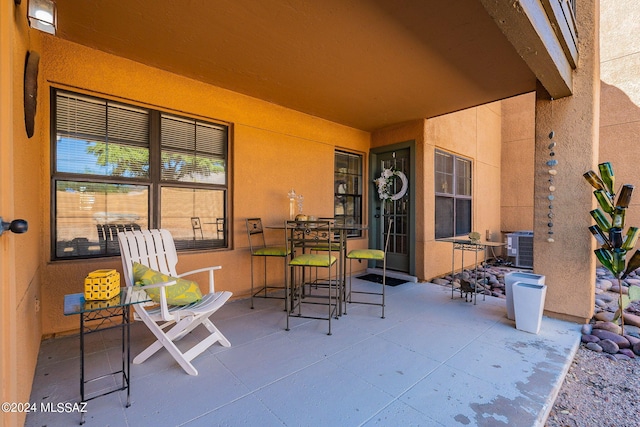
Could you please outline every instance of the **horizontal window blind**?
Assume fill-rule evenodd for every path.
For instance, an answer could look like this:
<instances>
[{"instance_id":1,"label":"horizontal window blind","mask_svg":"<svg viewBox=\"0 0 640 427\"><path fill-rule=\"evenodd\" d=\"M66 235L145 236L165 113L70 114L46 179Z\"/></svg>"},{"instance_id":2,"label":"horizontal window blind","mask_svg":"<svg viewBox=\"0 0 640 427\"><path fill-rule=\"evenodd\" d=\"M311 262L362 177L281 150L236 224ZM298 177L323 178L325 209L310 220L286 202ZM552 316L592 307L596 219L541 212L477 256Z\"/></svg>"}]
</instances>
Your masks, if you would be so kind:
<instances>
[{"instance_id":1,"label":"horizontal window blind","mask_svg":"<svg viewBox=\"0 0 640 427\"><path fill-rule=\"evenodd\" d=\"M216 157L223 158L226 150L227 132L227 128L223 126L217 126L201 122L163 114L161 120L161 143L163 148L174 149L179 151L206 154Z\"/></svg>"},{"instance_id":2,"label":"horizontal window blind","mask_svg":"<svg viewBox=\"0 0 640 427\"><path fill-rule=\"evenodd\" d=\"M108 101L62 92L57 92L56 119L56 128L59 136L65 136L78 139L109 142L117 142L148 146L149 136L149 113L145 110Z\"/></svg>"},{"instance_id":3,"label":"horizontal window blind","mask_svg":"<svg viewBox=\"0 0 640 427\"><path fill-rule=\"evenodd\" d=\"M56 92L56 131L57 135L56 156L56 170L62 172L96 175L131 177L147 177L149 168L149 111L109 101L65 92Z\"/></svg>"},{"instance_id":4,"label":"horizontal window blind","mask_svg":"<svg viewBox=\"0 0 640 427\"><path fill-rule=\"evenodd\" d=\"M225 162L227 141L227 127L219 126L194 120L163 114L161 118L161 145L162 167L161 176L164 181L177 181L224 184L226 180L225 172L226 168Z\"/></svg>"},{"instance_id":5,"label":"horizontal window blind","mask_svg":"<svg viewBox=\"0 0 640 427\"><path fill-rule=\"evenodd\" d=\"M106 102L89 98L66 94L62 92L58 92L57 96L56 115L56 129L59 137L65 136L78 139L84 139L98 141L106 141Z\"/></svg>"}]
</instances>

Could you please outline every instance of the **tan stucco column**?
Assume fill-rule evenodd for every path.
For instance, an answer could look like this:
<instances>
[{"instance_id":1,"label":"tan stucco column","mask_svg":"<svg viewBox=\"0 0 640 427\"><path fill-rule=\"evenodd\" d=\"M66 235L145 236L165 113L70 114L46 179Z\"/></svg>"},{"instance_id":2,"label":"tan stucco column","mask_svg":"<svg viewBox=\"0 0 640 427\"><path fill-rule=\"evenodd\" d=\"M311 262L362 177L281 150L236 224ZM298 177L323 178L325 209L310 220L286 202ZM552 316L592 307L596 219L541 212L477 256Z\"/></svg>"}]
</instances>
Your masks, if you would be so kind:
<instances>
[{"instance_id":1,"label":"tan stucco column","mask_svg":"<svg viewBox=\"0 0 640 427\"><path fill-rule=\"evenodd\" d=\"M595 202L589 186L582 176L584 172L597 166L599 142L599 112L600 84L598 36L599 32L599 0L586 0L579 3L577 14L579 41L579 66L573 73L573 96L550 101L547 91L539 84L536 101L535 175L534 196L534 273L546 275L547 291L545 313L552 316L585 323L592 315L594 304L595 268L594 243L588 228L592 223L589 213ZM551 176L548 171L553 168L558 171L553 180L554 192L549 190ZM553 149L548 148L552 141L548 136L552 130L555 134L552 140L557 143ZM548 166L547 161L557 159L557 166ZM550 236L555 242L548 242ZM553 201L547 197L552 194Z\"/></svg>"}]
</instances>

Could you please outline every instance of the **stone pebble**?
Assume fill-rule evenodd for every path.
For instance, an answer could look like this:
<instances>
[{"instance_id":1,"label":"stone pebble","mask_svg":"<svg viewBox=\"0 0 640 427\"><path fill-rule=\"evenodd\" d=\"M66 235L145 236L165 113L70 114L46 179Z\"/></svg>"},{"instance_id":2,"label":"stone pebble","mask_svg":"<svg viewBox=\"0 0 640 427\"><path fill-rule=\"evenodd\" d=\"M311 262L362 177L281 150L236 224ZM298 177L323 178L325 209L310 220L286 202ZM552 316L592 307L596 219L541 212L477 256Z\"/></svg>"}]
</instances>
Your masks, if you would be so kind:
<instances>
[{"instance_id":1,"label":"stone pebble","mask_svg":"<svg viewBox=\"0 0 640 427\"><path fill-rule=\"evenodd\" d=\"M633 346L638 343L640 343L640 338L630 335L626 334L623 336L630 342L631 346Z\"/></svg>"},{"instance_id":2,"label":"stone pebble","mask_svg":"<svg viewBox=\"0 0 640 427\"><path fill-rule=\"evenodd\" d=\"M615 353L617 354L612 354L615 360L619 360L628 361L632 359L626 355L622 353Z\"/></svg>"},{"instance_id":3,"label":"stone pebble","mask_svg":"<svg viewBox=\"0 0 640 427\"><path fill-rule=\"evenodd\" d=\"M623 315L625 322L625 324L632 325L638 327L640 327L640 316L631 313L625 312L624 311Z\"/></svg>"},{"instance_id":4,"label":"stone pebble","mask_svg":"<svg viewBox=\"0 0 640 427\"><path fill-rule=\"evenodd\" d=\"M635 359L635 354L632 350L627 348L623 348L618 350L618 353L623 354L632 359Z\"/></svg>"},{"instance_id":5,"label":"stone pebble","mask_svg":"<svg viewBox=\"0 0 640 427\"><path fill-rule=\"evenodd\" d=\"M618 344L612 340L608 339L603 339L597 343L602 348L604 352L611 354L615 354L619 352L620 348Z\"/></svg>"},{"instance_id":6,"label":"stone pebble","mask_svg":"<svg viewBox=\"0 0 640 427\"><path fill-rule=\"evenodd\" d=\"M613 284L611 281L604 279L600 279L596 281L596 286L597 288L605 291L609 291L612 288Z\"/></svg>"},{"instance_id":7,"label":"stone pebble","mask_svg":"<svg viewBox=\"0 0 640 427\"><path fill-rule=\"evenodd\" d=\"M587 342L585 347L593 351L601 353L602 351L603 353L603 348L598 344L594 342Z\"/></svg>"},{"instance_id":8,"label":"stone pebble","mask_svg":"<svg viewBox=\"0 0 640 427\"><path fill-rule=\"evenodd\" d=\"M596 299L595 302L596 306L607 309L605 308L609 307L608 306L607 302L604 301L600 299Z\"/></svg>"},{"instance_id":9,"label":"stone pebble","mask_svg":"<svg viewBox=\"0 0 640 427\"><path fill-rule=\"evenodd\" d=\"M592 326L592 329L598 329L608 331L618 335L621 333L622 329L620 326L612 322L606 321L605 322L601 322L597 323Z\"/></svg>"},{"instance_id":10,"label":"stone pebble","mask_svg":"<svg viewBox=\"0 0 640 427\"><path fill-rule=\"evenodd\" d=\"M584 343L591 343L589 342L596 343L602 340L598 337L594 335L587 334L583 334L581 337L581 341Z\"/></svg>"},{"instance_id":11,"label":"stone pebble","mask_svg":"<svg viewBox=\"0 0 640 427\"><path fill-rule=\"evenodd\" d=\"M610 291L616 293L616 294L620 293L620 286L616 283L611 286ZM622 294L628 295L628 287L627 287L623 285L622 288Z\"/></svg>"}]
</instances>

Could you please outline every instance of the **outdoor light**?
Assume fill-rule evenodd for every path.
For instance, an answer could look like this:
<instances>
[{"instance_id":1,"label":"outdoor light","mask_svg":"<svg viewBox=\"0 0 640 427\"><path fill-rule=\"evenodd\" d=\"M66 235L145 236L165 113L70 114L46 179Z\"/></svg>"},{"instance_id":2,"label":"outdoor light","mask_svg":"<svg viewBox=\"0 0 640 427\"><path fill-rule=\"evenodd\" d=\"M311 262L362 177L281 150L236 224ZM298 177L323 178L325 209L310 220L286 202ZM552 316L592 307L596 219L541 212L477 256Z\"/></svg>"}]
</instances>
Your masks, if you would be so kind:
<instances>
[{"instance_id":1,"label":"outdoor light","mask_svg":"<svg viewBox=\"0 0 640 427\"><path fill-rule=\"evenodd\" d=\"M57 21L55 0L29 0L28 13L29 23L31 27L50 34L55 35Z\"/></svg>"}]
</instances>

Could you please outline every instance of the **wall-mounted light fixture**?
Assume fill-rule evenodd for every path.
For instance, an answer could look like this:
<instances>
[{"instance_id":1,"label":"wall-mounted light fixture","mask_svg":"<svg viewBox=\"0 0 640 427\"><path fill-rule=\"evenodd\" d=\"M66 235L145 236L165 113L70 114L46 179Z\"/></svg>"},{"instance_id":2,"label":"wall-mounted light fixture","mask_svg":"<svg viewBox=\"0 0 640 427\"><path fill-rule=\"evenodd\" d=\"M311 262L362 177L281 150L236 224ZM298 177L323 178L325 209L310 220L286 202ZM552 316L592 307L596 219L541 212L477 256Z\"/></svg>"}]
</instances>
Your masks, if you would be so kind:
<instances>
[{"instance_id":1,"label":"wall-mounted light fixture","mask_svg":"<svg viewBox=\"0 0 640 427\"><path fill-rule=\"evenodd\" d=\"M55 0L29 0L28 9L28 13L29 23L31 27L50 34L55 35L57 22L57 13Z\"/></svg>"}]
</instances>

